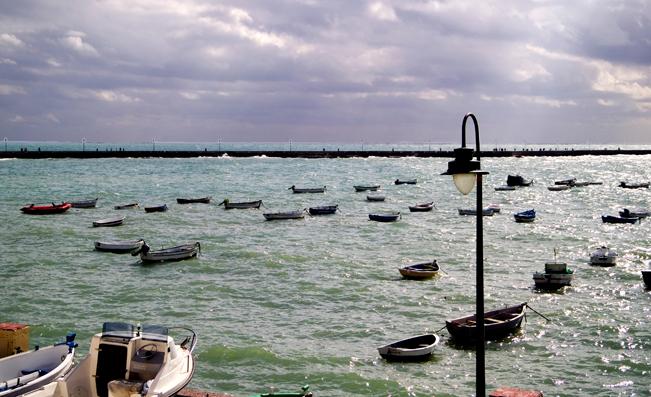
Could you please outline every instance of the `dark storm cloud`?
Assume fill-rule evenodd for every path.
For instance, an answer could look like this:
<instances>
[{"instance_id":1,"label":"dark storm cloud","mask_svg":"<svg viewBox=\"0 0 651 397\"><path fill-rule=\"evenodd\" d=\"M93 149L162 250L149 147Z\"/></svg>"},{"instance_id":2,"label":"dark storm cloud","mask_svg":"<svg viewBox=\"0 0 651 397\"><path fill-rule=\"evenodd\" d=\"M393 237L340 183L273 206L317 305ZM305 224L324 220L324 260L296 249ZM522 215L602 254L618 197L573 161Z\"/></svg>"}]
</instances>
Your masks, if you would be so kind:
<instances>
[{"instance_id":1,"label":"dark storm cloud","mask_svg":"<svg viewBox=\"0 0 651 397\"><path fill-rule=\"evenodd\" d=\"M12 139L30 139L127 141L172 140L176 141L265 140L380 142L410 141L425 142L458 141L460 118L469 110L479 115L486 142L611 142L650 143L647 132L651 124L651 11L648 1L616 1L600 4L584 1L313 1L219 1L110 0L94 1L3 1L0 7L0 133Z\"/></svg>"}]
</instances>

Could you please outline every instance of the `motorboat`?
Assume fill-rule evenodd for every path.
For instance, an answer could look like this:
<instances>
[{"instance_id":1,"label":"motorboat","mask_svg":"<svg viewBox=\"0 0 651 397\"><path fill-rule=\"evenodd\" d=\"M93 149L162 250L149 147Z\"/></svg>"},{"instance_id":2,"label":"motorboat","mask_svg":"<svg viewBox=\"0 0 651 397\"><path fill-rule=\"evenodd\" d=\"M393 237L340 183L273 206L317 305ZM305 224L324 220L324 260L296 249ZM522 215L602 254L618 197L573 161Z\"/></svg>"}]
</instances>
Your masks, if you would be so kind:
<instances>
[{"instance_id":1,"label":"motorboat","mask_svg":"<svg viewBox=\"0 0 651 397\"><path fill-rule=\"evenodd\" d=\"M263 213L264 218L269 221L274 220L278 220L299 219L303 219L305 215L305 210L297 210L295 211L276 212L270 213Z\"/></svg>"},{"instance_id":2,"label":"motorboat","mask_svg":"<svg viewBox=\"0 0 651 397\"><path fill-rule=\"evenodd\" d=\"M601 246L591 253L590 260L590 264L604 267L608 267L615 266L618 255L615 251L611 249L606 246Z\"/></svg>"},{"instance_id":3,"label":"motorboat","mask_svg":"<svg viewBox=\"0 0 651 397\"><path fill-rule=\"evenodd\" d=\"M128 397L132 396L147 397L172 397L191 381L195 370L195 360L192 354L198 338L192 329L181 327L144 326L115 322L105 322L101 332L96 334L91 338L89 354L64 376L40 389L30 393L28 397ZM185 339L179 344L169 335L169 331L187 333Z\"/></svg>"},{"instance_id":4,"label":"motorboat","mask_svg":"<svg viewBox=\"0 0 651 397\"><path fill-rule=\"evenodd\" d=\"M568 268L566 263L556 261L556 250L554 250L554 254L555 258L553 262L549 262L545 263L544 272L535 272L533 275L534 284L537 289L548 290L557 290L566 286L570 286L573 279L574 273L573 269Z\"/></svg>"},{"instance_id":5,"label":"motorboat","mask_svg":"<svg viewBox=\"0 0 651 397\"><path fill-rule=\"evenodd\" d=\"M205 196L207 197L195 198L177 198L176 200L178 204L183 204L200 203L209 204L212 198L211 196Z\"/></svg>"},{"instance_id":6,"label":"motorboat","mask_svg":"<svg viewBox=\"0 0 651 397\"><path fill-rule=\"evenodd\" d=\"M388 211L390 212L379 213L375 213L369 214L369 220L373 221L382 222L392 222L396 221L401 218L401 213L397 211Z\"/></svg>"},{"instance_id":7,"label":"motorboat","mask_svg":"<svg viewBox=\"0 0 651 397\"><path fill-rule=\"evenodd\" d=\"M95 208L98 200L98 198L93 199L84 200L76 201L70 201L72 208Z\"/></svg>"},{"instance_id":8,"label":"motorboat","mask_svg":"<svg viewBox=\"0 0 651 397\"><path fill-rule=\"evenodd\" d=\"M623 210L619 211L619 213L620 217L627 218L640 218L640 219L648 217L650 213L648 210L644 209L632 209L624 208Z\"/></svg>"},{"instance_id":9,"label":"motorboat","mask_svg":"<svg viewBox=\"0 0 651 397\"><path fill-rule=\"evenodd\" d=\"M247 209L252 208L259 209L262 204L262 200L251 201L245 202L232 202L228 199L225 199L217 205L223 205L225 210L232 209Z\"/></svg>"},{"instance_id":10,"label":"motorboat","mask_svg":"<svg viewBox=\"0 0 651 397\"><path fill-rule=\"evenodd\" d=\"M292 190L293 193L324 193L326 190L326 186L314 188L298 188L293 185L287 190Z\"/></svg>"},{"instance_id":11,"label":"motorboat","mask_svg":"<svg viewBox=\"0 0 651 397\"><path fill-rule=\"evenodd\" d=\"M641 220L637 217L621 217L609 215L602 215L601 218L603 223L618 224L633 224Z\"/></svg>"},{"instance_id":12,"label":"motorboat","mask_svg":"<svg viewBox=\"0 0 651 397\"><path fill-rule=\"evenodd\" d=\"M62 202L61 204L57 204L53 203L49 204L33 204L27 205L21 208L21 211L26 214L35 215L57 214L65 212L71 208L71 203Z\"/></svg>"},{"instance_id":13,"label":"motorboat","mask_svg":"<svg viewBox=\"0 0 651 397\"><path fill-rule=\"evenodd\" d=\"M386 345L378 347L378 352L382 358L391 361L421 361L430 358L437 344L439 343L440 337L435 334L423 334L390 343Z\"/></svg>"},{"instance_id":14,"label":"motorboat","mask_svg":"<svg viewBox=\"0 0 651 397\"><path fill-rule=\"evenodd\" d=\"M308 211L310 215L325 215L334 214L338 209L338 205L324 205L322 206L308 207Z\"/></svg>"},{"instance_id":15,"label":"motorboat","mask_svg":"<svg viewBox=\"0 0 651 397\"><path fill-rule=\"evenodd\" d=\"M68 372L74 364L73 359L77 345L74 340L76 333L69 333L66 337L66 341L49 346L44 346L25 352L19 353L0 359L0 397L15 397L23 395L51 383Z\"/></svg>"},{"instance_id":16,"label":"motorboat","mask_svg":"<svg viewBox=\"0 0 651 397\"><path fill-rule=\"evenodd\" d=\"M94 245L96 250L117 253L129 253L139 249L144 245L145 242L142 238L137 240L131 240L109 241L95 241Z\"/></svg>"},{"instance_id":17,"label":"motorboat","mask_svg":"<svg viewBox=\"0 0 651 397\"><path fill-rule=\"evenodd\" d=\"M529 186L533 184L533 180L527 180L522 177L523 176L517 175L508 175L507 178L507 186L522 187L524 187Z\"/></svg>"},{"instance_id":18,"label":"motorboat","mask_svg":"<svg viewBox=\"0 0 651 397\"><path fill-rule=\"evenodd\" d=\"M417 204L413 206L409 206L410 213L411 212L426 212L431 211L434 207L434 203L432 202L427 202L429 203L425 203Z\"/></svg>"},{"instance_id":19,"label":"motorboat","mask_svg":"<svg viewBox=\"0 0 651 397\"><path fill-rule=\"evenodd\" d=\"M405 278L410 279L422 279L431 278L437 275L440 269L438 264L436 260L431 261L423 262L407 265L398 269L400 274Z\"/></svg>"},{"instance_id":20,"label":"motorboat","mask_svg":"<svg viewBox=\"0 0 651 397\"><path fill-rule=\"evenodd\" d=\"M193 258L200 254L201 246L199 242L194 242L157 250L153 250L145 243L138 249L130 253L134 256L140 255L140 258L143 263L152 262L177 261Z\"/></svg>"},{"instance_id":21,"label":"motorboat","mask_svg":"<svg viewBox=\"0 0 651 397\"><path fill-rule=\"evenodd\" d=\"M514 214L514 218L516 222L521 223L529 223L534 221L536 217L536 214L534 209L524 211L520 212Z\"/></svg>"},{"instance_id":22,"label":"motorboat","mask_svg":"<svg viewBox=\"0 0 651 397\"><path fill-rule=\"evenodd\" d=\"M115 217L97 220L92 222L93 227L109 227L118 226L122 225L125 219L124 215L121 217Z\"/></svg>"}]
</instances>

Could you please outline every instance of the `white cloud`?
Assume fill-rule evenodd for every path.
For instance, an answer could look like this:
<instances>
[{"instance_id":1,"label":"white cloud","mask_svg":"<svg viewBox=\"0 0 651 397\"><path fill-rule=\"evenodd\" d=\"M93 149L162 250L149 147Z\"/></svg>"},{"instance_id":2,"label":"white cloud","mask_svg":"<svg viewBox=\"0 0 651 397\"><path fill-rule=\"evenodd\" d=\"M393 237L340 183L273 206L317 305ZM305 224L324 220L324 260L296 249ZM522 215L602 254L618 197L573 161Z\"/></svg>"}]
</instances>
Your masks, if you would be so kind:
<instances>
[{"instance_id":1,"label":"white cloud","mask_svg":"<svg viewBox=\"0 0 651 397\"><path fill-rule=\"evenodd\" d=\"M47 64L53 67L55 67L57 68L62 66L62 64L55 59L53 58L48 58L46 61Z\"/></svg>"},{"instance_id":2,"label":"white cloud","mask_svg":"<svg viewBox=\"0 0 651 397\"><path fill-rule=\"evenodd\" d=\"M14 94L24 95L27 93L26 92L23 88L19 86L11 85L0 84L0 95L16 95Z\"/></svg>"},{"instance_id":3,"label":"white cloud","mask_svg":"<svg viewBox=\"0 0 651 397\"><path fill-rule=\"evenodd\" d=\"M386 21L397 21L398 19L396 15L395 10L390 6L380 2L376 2L369 5L369 12L371 16L379 20Z\"/></svg>"},{"instance_id":4,"label":"white cloud","mask_svg":"<svg viewBox=\"0 0 651 397\"><path fill-rule=\"evenodd\" d=\"M52 113L49 113L45 115L46 119L54 123L59 124L60 124L60 120Z\"/></svg>"},{"instance_id":5,"label":"white cloud","mask_svg":"<svg viewBox=\"0 0 651 397\"><path fill-rule=\"evenodd\" d=\"M0 34L0 46L20 47L24 46L24 43L14 35L13 34L3 33L4 34Z\"/></svg>"},{"instance_id":6,"label":"white cloud","mask_svg":"<svg viewBox=\"0 0 651 397\"><path fill-rule=\"evenodd\" d=\"M98 52L93 46L88 43L84 41L85 33L76 31L69 31L65 37L60 39L61 43L65 46L83 55L90 56L97 56Z\"/></svg>"},{"instance_id":7,"label":"white cloud","mask_svg":"<svg viewBox=\"0 0 651 397\"><path fill-rule=\"evenodd\" d=\"M117 102L128 103L139 102L141 98L133 97L129 96L125 94L109 90L100 90L96 91L92 91L95 98L106 102Z\"/></svg>"},{"instance_id":8,"label":"white cloud","mask_svg":"<svg viewBox=\"0 0 651 397\"><path fill-rule=\"evenodd\" d=\"M16 62L14 60L7 58L0 58L0 64L5 64L16 65Z\"/></svg>"},{"instance_id":9,"label":"white cloud","mask_svg":"<svg viewBox=\"0 0 651 397\"><path fill-rule=\"evenodd\" d=\"M195 91L193 92L184 91L179 93L183 98L190 100L197 100L201 98L200 93Z\"/></svg>"},{"instance_id":10,"label":"white cloud","mask_svg":"<svg viewBox=\"0 0 651 397\"><path fill-rule=\"evenodd\" d=\"M18 115L14 115L13 117L9 119L10 122L15 123L21 123L25 121L25 120L22 116Z\"/></svg>"}]
</instances>

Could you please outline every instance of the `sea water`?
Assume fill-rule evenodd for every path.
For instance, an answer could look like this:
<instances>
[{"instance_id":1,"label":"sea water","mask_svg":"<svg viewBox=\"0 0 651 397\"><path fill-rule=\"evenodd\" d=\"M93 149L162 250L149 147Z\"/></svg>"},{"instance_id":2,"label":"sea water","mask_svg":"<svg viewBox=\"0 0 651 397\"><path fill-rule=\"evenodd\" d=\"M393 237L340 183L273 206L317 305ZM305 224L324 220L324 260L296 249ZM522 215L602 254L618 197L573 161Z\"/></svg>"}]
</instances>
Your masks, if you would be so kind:
<instances>
[{"instance_id":1,"label":"sea water","mask_svg":"<svg viewBox=\"0 0 651 397\"><path fill-rule=\"evenodd\" d=\"M2 272L1 320L31 324L31 345L56 343L69 331L77 331L79 358L87 353L90 338L106 320L191 327L198 333L197 370L190 386L242 396L271 390L297 390L305 383L319 396L466 396L474 395L475 351L454 346L444 328L445 321L475 312L475 217L458 216L457 208L474 208L476 196L458 194L449 177L441 176L449 159L397 158L295 159L227 158L0 160L0 193ZM618 188L619 181L651 181L651 156L537 157L484 159L484 204L500 204L502 213L484 218L485 298L487 310L525 302L552 321L548 322L530 310L519 332L503 341L487 343L486 377L489 390L504 385L543 390L546 396L639 396L651 394L651 293L644 289L640 273L651 257L651 221L632 225L603 224L600 217L625 208L650 208L651 191ZM142 265L136 257L94 251L94 241L144 238L153 249L195 241L201 242L201 257L181 262ZM375 348L392 341L435 330L442 338L431 360L423 363L389 363L380 358ZM532 275L555 257L576 271L572 286L555 294L534 291ZM72 209L62 215L26 216L18 210L25 204L79 200L100 197L96 209ZM264 221L263 212L296 210L324 204L339 204L338 214L287 221ZM396 269L408 263L436 259L443 270L438 278L421 281L403 280ZM589 266L591 251L604 244L619 252L617 267L607 268ZM558 192L546 190L555 180L571 178L604 183ZM533 186L503 193L493 187L504 184L509 173L535 180ZM385 202L369 202L352 188L357 184L381 184ZM227 198L233 201L264 200L261 210L225 210L216 204ZM402 211L402 218L396 223L369 222L367 214L386 210ZM93 229L91 221L119 215L127 216L122 227ZM531 224L514 223L513 212L534 208L538 218ZM177 205L175 198L213 196L212 204ZM407 206L434 200L436 207L432 212L410 213ZM328 187L325 194L292 194L290 187ZM168 204L166 213L145 213L142 206ZM138 201L142 208L117 212L112 206ZM417 185L393 185L397 179L417 178Z\"/></svg>"}]
</instances>

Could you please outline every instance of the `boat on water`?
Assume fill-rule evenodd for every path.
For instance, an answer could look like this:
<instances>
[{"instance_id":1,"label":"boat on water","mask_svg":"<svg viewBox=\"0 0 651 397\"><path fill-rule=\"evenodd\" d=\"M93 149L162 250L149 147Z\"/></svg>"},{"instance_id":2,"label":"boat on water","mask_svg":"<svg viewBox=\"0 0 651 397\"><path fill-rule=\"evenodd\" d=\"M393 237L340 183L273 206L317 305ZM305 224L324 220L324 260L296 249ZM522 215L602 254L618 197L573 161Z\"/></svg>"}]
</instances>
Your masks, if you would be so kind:
<instances>
[{"instance_id":1,"label":"boat on water","mask_svg":"<svg viewBox=\"0 0 651 397\"><path fill-rule=\"evenodd\" d=\"M577 181L570 186L575 187L583 187L595 184L595 183L587 181L580 181L582 182Z\"/></svg>"},{"instance_id":2,"label":"boat on water","mask_svg":"<svg viewBox=\"0 0 651 397\"><path fill-rule=\"evenodd\" d=\"M400 274L405 278L410 279L424 279L431 278L437 275L440 269L438 264L436 260L431 261L423 262L407 265L398 269Z\"/></svg>"},{"instance_id":3,"label":"boat on water","mask_svg":"<svg viewBox=\"0 0 651 397\"><path fill-rule=\"evenodd\" d=\"M123 210L137 208L139 207L139 203L137 202L132 202L134 203L129 203L127 204L114 206L114 209L117 210Z\"/></svg>"},{"instance_id":4,"label":"boat on water","mask_svg":"<svg viewBox=\"0 0 651 397\"><path fill-rule=\"evenodd\" d=\"M269 221L274 220L278 220L299 219L303 219L305 215L305 210L297 210L295 211L276 212L270 213L263 213L264 218Z\"/></svg>"},{"instance_id":5,"label":"boat on water","mask_svg":"<svg viewBox=\"0 0 651 397\"><path fill-rule=\"evenodd\" d=\"M531 210L522 211L514 214L514 218L516 222L521 223L529 223L534 221L536 217L536 213L534 209L529 209Z\"/></svg>"},{"instance_id":6,"label":"boat on water","mask_svg":"<svg viewBox=\"0 0 651 397\"><path fill-rule=\"evenodd\" d=\"M463 216L470 215L477 215L477 213L476 209L463 209L459 208L458 211L459 215L465 215ZM489 208L483 208L482 211L482 216L493 216L495 212L493 209Z\"/></svg>"},{"instance_id":7,"label":"boat on water","mask_svg":"<svg viewBox=\"0 0 651 397\"><path fill-rule=\"evenodd\" d=\"M53 203L49 204L32 204L24 206L20 209L23 213L27 214L36 215L57 214L65 212L71 208L71 203L62 202L61 204L57 204Z\"/></svg>"},{"instance_id":8,"label":"boat on water","mask_svg":"<svg viewBox=\"0 0 651 397\"><path fill-rule=\"evenodd\" d=\"M149 213L156 212L164 212L168 210L168 206L166 204L162 204L162 205L146 207L144 208L145 212Z\"/></svg>"},{"instance_id":9,"label":"boat on water","mask_svg":"<svg viewBox=\"0 0 651 397\"><path fill-rule=\"evenodd\" d=\"M105 322L101 332L94 335L91 339L88 355L64 376L36 391L30 393L30 397L128 397L132 396L149 397L172 397L186 386L192 378L195 370L195 360L192 354L197 342L196 332L186 327L165 327L153 325L135 326L127 323ZM185 339L179 344L169 335L170 331L187 333Z\"/></svg>"},{"instance_id":10,"label":"boat on water","mask_svg":"<svg viewBox=\"0 0 651 397\"><path fill-rule=\"evenodd\" d=\"M326 190L326 186L315 188L298 188L294 186L296 185L292 185L288 190L292 190L293 193L324 193Z\"/></svg>"},{"instance_id":11,"label":"boat on water","mask_svg":"<svg viewBox=\"0 0 651 397\"><path fill-rule=\"evenodd\" d=\"M95 221L92 222L93 227L111 227L118 226L122 225L125 219L124 215L123 217L114 217L102 219Z\"/></svg>"},{"instance_id":12,"label":"boat on water","mask_svg":"<svg viewBox=\"0 0 651 397\"><path fill-rule=\"evenodd\" d=\"M533 275L533 279L535 284L535 288L549 291L553 290L557 290L566 286L570 286L574 275L574 271L566 266L568 265L563 262L558 262L556 259L557 251L555 248L554 253L554 261L545 263L544 272L535 272Z\"/></svg>"},{"instance_id":13,"label":"boat on water","mask_svg":"<svg viewBox=\"0 0 651 397\"><path fill-rule=\"evenodd\" d=\"M134 256L139 255L142 263L153 262L178 261L193 258L200 254L201 247L199 242L194 242L157 250L153 250L145 243L138 249L130 253Z\"/></svg>"},{"instance_id":14,"label":"boat on water","mask_svg":"<svg viewBox=\"0 0 651 397\"><path fill-rule=\"evenodd\" d=\"M570 186L576 183L576 178L570 178L563 180L555 181L554 184L558 186Z\"/></svg>"},{"instance_id":15,"label":"boat on water","mask_svg":"<svg viewBox=\"0 0 651 397\"><path fill-rule=\"evenodd\" d=\"M309 385L303 385L300 392L272 391L268 393L257 394L249 397L313 397L313 393L309 391Z\"/></svg>"},{"instance_id":16,"label":"boat on water","mask_svg":"<svg viewBox=\"0 0 651 397\"><path fill-rule=\"evenodd\" d=\"M338 205L323 205L321 206L310 207L309 206L308 211L310 215L325 215L334 214L338 209Z\"/></svg>"},{"instance_id":17,"label":"boat on water","mask_svg":"<svg viewBox=\"0 0 651 397\"><path fill-rule=\"evenodd\" d=\"M98 198L94 198L96 199L92 199L77 201L70 201L72 208L95 208L98 200Z\"/></svg>"},{"instance_id":18,"label":"boat on water","mask_svg":"<svg viewBox=\"0 0 651 397\"><path fill-rule=\"evenodd\" d=\"M66 337L66 341L5 357L0 360L0 397L17 397L38 389L53 382L71 369L74 364L73 359L77 345L74 340L76 333L69 333Z\"/></svg>"},{"instance_id":19,"label":"boat on water","mask_svg":"<svg viewBox=\"0 0 651 397\"><path fill-rule=\"evenodd\" d=\"M129 253L140 249L144 244L145 242L142 238L137 240L130 240L108 241L95 241L94 245L96 250L101 251L117 253Z\"/></svg>"},{"instance_id":20,"label":"boat on water","mask_svg":"<svg viewBox=\"0 0 651 397\"><path fill-rule=\"evenodd\" d=\"M524 187L529 186L533 184L533 180L527 180L522 177L523 176L517 175L508 175L507 178L507 186L520 187Z\"/></svg>"},{"instance_id":21,"label":"boat on water","mask_svg":"<svg viewBox=\"0 0 651 397\"><path fill-rule=\"evenodd\" d=\"M410 179L404 180L396 179L394 182L395 185L410 184L415 184L417 183L417 179L413 178L415 179Z\"/></svg>"},{"instance_id":22,"label":"boat on water","mask_svg":"<svg viewBox=\"0 0 651 397\"><path fill-rule=\"evenodd\" d=\"M493 189L496 191L512 191L516 190L516 188L515 186L501 185L499 186L497 186Z\"/></svg>"},{"instance_id":23,"label":"boat on water","mask_svg":"<svg viewBox=\"0 0 651 397\"><path fill-rule=\"evenodd\" d=\"M520 304L491 311L484 313L484 327L486 340L495 340L500 339L519 329L522 321L525 315L526 302ZM456 343L467 344L475 342L476 338L476 316L475 314L452 320L446 321L446 328Z\"/></svg>"},{"instance_id":24,"label":"boat on water","mask_svg":"<svg viewBox=\"0 0 651 397\"><path fill-rule=\"evenodd\" d=\"M494 214L495 213L499 213L501 212L501 208L499 204L493 203L492 203L483 209L485 209L492 210Z\"/></svg>"},{"instance_id":25,"label":"boat on water","mask_svg":"<svg viewBox=\"0 0 651 397\"><path fill-rule=\"evenodd\" d=\"M644 188L649 188L650 183L648 182L633 183L629 183L624 181L620 181L619 187L631 189Z\"/></svg>"},{"instance_id":26,"label":"boat on water","mask_svg":"<svg viewBox=\"0 0 651 397\"><path fill-rule=\"evenodd\" d=\"M383 358L390 361L417 361L426 360L431 357L433 351L440 340L439 336L435 334L423 334L396 341L377 348L380 355Z\"/></svg>"},{"instance_id":27,"label":"boat on water","mask_svg":"<svg viewBox=\"0 0 651 397\"><path fill-rule=\"evenodd\" d=\"M633 224L641 220L637 217L621 217L609 215L602 215L601 218L603 223L618 224Z\"/></svg>"},{"instance_id":28,"label":"boat on water","mask_svg":"<svg viewBox=\"0 0 651 397\"><path fill-rule=\"evenodd\" d=\"M616 260L618 255L615 251L611 249L606 246L601 246L591 253L590 258L590 264L593 265L605 267L611 267L616 265Z\"/></svg>"},{"instance_id":29,"label":"boat on water","mask_svg":"<svg viewBox=\"0 0 651 397\"><path fill-rule=\"evenodd\" d=\"M373 213L369 214L369 220L373 221L382 222L394 222L401 218L401 213L398 211L388 211L390 212L378 213Z\"/></svg>"},{"instance_id":30,"label":"boat on water","mask_svg":"<svg viewBox=\"0 0 651 397\"><path fill-rule=\"evenodd\" d=\"M368 200L366 201L377 202L381 202L386 200L384 199L386 199L384 195L367 195L366 199Z\"/></svg>"},{"instance_id":31,"label":"boat on water","mask_svg":"<svg viewBox=\"0 0 651 397\"><path fill-rule=\"evenodd\" d=\"M231 203L229 199L225 199L217 205L223 205L225 210L232 209L248 209L252 208L259 209L262 204L262 200L251 201L245 202L232 202Z\"/></svg>"},{"instance_id":32,"label":"boat on water","mask_svg":"<svg viewBox=\"0 0 651 397\"><path fill-rule=\"evenodd\" d=\"M195 198L177 198L176 200L178 204L202 203L209 204L212 198L212 196L205 196L207 197Z\"/></svg>"},{"instance_id":33,"label":"boat on water","mask_svg":"<svg viewBox=\"0 0 651 397\"><path fill-rule=\"evenodd\" d=\"M429 203L425 203L417 204L413 206L409 206L410 213L411 212L426 212L431 211L434 207L434 203L432 202L427 202Z\"/></svg>"},{"instance_id":34,"label":"boat on water","mask_svg":"<svg viewBox=\"0 0 651 397\"><path fill-rule=\"evenodd\" d=\"M640 218L640 219L648 217L650 213L648 210L644 209L632 209L624 208L623 210L619 211L619 213L620 217L627 218Z\"/></svg>"},{"instance_id":35,"label":"boat on water","mask_svg":"<svg viewBox=\"0 0 651 397\"><path fill-rule=\"evenodd\" d=\"M381 185L355 185L353 186L356 192L371 191L376 191L380 189Z\"/></svg>"},{"instance_id":36,"label":"boat on water","mask_svg":"<svg viewBox=\"0 0 651 397\"><path fill-rule=\"evenodd\" d=\"M554 186L549 186L546 188L550 191L563 191L568 190L573 186L569 185L552 185Z\"/></svg>"}]
</instances>

